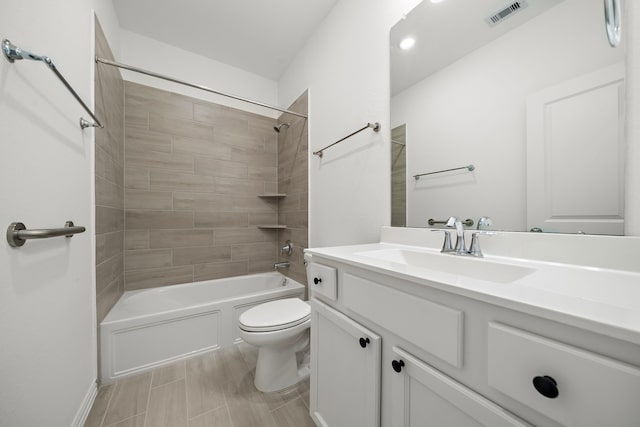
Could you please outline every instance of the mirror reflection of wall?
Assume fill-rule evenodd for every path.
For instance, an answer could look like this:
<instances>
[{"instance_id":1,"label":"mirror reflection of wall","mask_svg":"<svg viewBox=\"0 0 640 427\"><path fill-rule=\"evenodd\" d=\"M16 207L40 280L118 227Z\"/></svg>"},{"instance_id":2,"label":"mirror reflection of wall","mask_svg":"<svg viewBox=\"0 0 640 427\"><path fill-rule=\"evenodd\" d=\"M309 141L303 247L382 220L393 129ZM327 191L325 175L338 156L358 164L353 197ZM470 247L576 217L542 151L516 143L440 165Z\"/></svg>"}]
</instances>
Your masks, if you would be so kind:
<instances>
[{"instance_id":1,"label":"mirror reflection of wall","mask_svg":"<svg viewBox=\"0 0 640 427\"><path fill-rule=\"evenodd\" d=\"M486 25L484 18L509 2L490 0L473 1L473 9L487 11L473 18L484 25L482 31L497 31L503 24L514 27L493 39L466 51L473 42L462 38L483 39L468 22L469 1L448 0L440 3L423 2L393 28L391 34L392 78L391 127L405 124L411 131L411 141L407 148L407 226L424 227L428 218L445 219L452 215L476 220L482 216L492 216L495 230L530 230L527 217L527 178L535 175L527 172L527 100L533 95L624 61L624 45L614 50L608 45L604 30L603 6L601 0L559 0L529 1L527 7L493 27ZM615 130L605 137L610 157L619 159L618 163L607 160L610 175L617 177L609 180L615 188L599 192L616 194L606 202L612 205L601 212L585 212L576 210L599 204L568 201L572 193L546 195L541 199L563 199L562 207L574 217L616 222L621 226L607 229L604 233L618 234L622 231L624 144L623 86L620 81L610 87L614 112L610 115L616 122L606 128ZM590 140L565 142L560 151L573 147L573 156L564 156L563 161L592 161L592 164L555 166L555 177L537 173L545 179L562 179L572 181L566 188L585 186L584 171L603 170ZM429 69L418 79L402 84L397 80L419 65L410 55L419 54L421 45L430 45L432 61L442 61L438 67ZM573 118L577 126L598 125L586 112L576 110L564 115ZM475 170L471 172L465 170L433 175L416 181L412 175L475 164ZM413 50L400 51L397 44L404 35L420 33ZM582 232L579 222L575 229L561 230L546 223L538 226L546 231ZM540 209L561 219L567 213L545 205ZM462 46L460 55L452 59L450 49ZM588 189L582 188L574 194L590 195ZM556 188L552 181L546 185L552 193ZM550 158L557 151L551 150L542 154ZM542 140L543 144L556 143L556 139ZM534 9L545 2L547 10ZM414 15L421 15L420 22L412 19ZM548 123L550 133L555 129Z\"/></svg>"},{"instance_id":2,"label":"mirror reflection of wall","mask_svg":"<svg viewBox=\"0 0 640 427\"><path fill-rule=\"evenodd\" d=\"M406 126L403 124L392 129L391 134L391 226L403 227L406 226L406 149Z\"/></svg>"}]
</instances>

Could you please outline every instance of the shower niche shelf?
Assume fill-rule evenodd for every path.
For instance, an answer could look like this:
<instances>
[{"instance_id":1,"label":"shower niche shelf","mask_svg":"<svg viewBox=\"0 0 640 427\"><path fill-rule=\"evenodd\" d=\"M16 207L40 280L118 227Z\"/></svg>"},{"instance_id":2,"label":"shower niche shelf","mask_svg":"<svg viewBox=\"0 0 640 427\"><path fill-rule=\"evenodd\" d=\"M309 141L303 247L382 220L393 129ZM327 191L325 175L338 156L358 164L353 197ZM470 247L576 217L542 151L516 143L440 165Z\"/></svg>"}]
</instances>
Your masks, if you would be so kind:
<instances>
[{"instance_id":1,"label":"shower niche shelf","mask_svg":"<svg viewBox=\"0 0 640 427\"><path fill-rule=\"evenodd\" d=\"M286 229L287 227L286 225L280 224L265 224L261 225L257 225L257 228L262 229Z\"/></svg>"},{"instance_id":2,"label":"shower niche shelf","mask_svg":"<svg viewBox=\"0 0 640 427\"><path fill-rule=\"evenodd\" d=\"M286 194L282 193L264 193L266 194L262 194L258 195L258 197L263 198L282 198L286 197Z\"/></svg>"}]
</instances>

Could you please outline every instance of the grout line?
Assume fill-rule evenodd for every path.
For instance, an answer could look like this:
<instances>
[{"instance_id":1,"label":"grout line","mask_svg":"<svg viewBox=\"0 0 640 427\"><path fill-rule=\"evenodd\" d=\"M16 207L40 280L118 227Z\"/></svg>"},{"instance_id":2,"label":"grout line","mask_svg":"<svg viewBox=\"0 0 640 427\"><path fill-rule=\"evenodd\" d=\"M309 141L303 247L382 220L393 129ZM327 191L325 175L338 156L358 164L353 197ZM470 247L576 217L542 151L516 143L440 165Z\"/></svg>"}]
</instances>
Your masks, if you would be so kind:
<instances>
[{"instance_id":1,"label":"grout line","mask_svg":"<svg viewBox=\"0 0 640 427\"><path fill-rule=\"evenodd\" d=\"M186 405L187 421L190 419L189 414L189 402L188 381L187 368L186 366L187 362L185 359L183 364L184 368L185 391L186 401Z\"/></svg>"},{"instance_id":2,"label":"grout line","mask_svg":"<svg viewBox=\"0 0 640 427\"><path fill-rule=\"evenodd\" d=\"M230 410L228 404L225 404L225 406L227 413L229 421L230 421L231 427L234 427L233 420L231 416ZM225 402L226 400L226 394L225 396Z\"/></svg>"},{"instance_id":3,"label":"grout line","mask_svg":"<svg viewBox=\"0 0 640 427\"><path fill-rule=\"evenodd\" d=\"M222 389L224 399L225 403L224 406L226 409L229 421L230 421L231 427L234 427L233 419L231 415L231 413L227 399L227 384L225 384ZM230 380L226 382L228 383Z\"/></svg>"},{"instance_id":4,"label":"grout line","mask_svg":"<svg viewBox=\"0 0 640 427\"><path fill-rule=\"evenodd\" d=\"M151 386L153 378L153 375L151 375L151 379L150 380L148 393L147 400L147 404L144 412L143 412L145 415L143 425L144 426L146 427L148 418L148 414L150 401L151 391Z\"/></svg>"},{"instance_id":5,"label":"grout line","mask_svg":"<svg viewBox=\"0 0 640 427\"><path fill-rule=\"evenodd\" d=\"M132 416L119 421L117 421L113 423L106 426L105 427L113 426L121 423L132 419L137 417L143 414L146 414L145 412L141 412ZM145 416L145 422L146 420L146 415Z\"/></svg>"},{"instance_id":6,"label":"grout line","mask_svg":"<svg viewBox=\"0 0 640 427\"><path fill-rule=\"evenodd\" d=\"M153 386L149 389L152 390L161 387L178 382L182 380L185 380L186 383L186 378L179 378L159 385Z\"/></svg>"},{"instance_id":7,"label":"grout line","mask_svg":"<svg viewBox=\"0 0 640 427\"><path fill-rule=\"evenodd\" d=\"M106 408L99 425L101 427L103 426L105 420L111 405L112 400L119 382L117 380L109 397L109 399Z\"/></svg>"},{"instance_id":8,"label":"grout line","mask_svg":"<svg viewBox=\"0 0 640 427\"><path fill-rule=\"evenodd\" d=\"M189 408L187 392L187 388L186 367L186 363L187 362L183 361L184 371L184 378L180 379L185 381L185 393L184 395L185 399L184 404L185 402L185 406L186 426L188 427L189 425L189 412L188 414Z\"/></svg>"}]
</instances>

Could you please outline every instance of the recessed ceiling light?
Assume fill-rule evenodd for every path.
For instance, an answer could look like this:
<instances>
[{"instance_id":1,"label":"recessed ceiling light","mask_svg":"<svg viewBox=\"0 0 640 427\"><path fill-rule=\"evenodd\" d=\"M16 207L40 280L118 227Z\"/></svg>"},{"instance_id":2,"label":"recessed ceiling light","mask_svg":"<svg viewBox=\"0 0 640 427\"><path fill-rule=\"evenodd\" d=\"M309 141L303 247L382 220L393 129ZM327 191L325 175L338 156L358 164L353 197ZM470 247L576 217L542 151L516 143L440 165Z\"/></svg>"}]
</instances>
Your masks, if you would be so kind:
<instances>
[{"instance_id":1,"label":"recessed ceiling light","mask_svg":"<svg viewBox=\"0 0 640 427\"><path fill-rule=\"evenodd\" d=\"M413 37L407 37L403 39L402 39L399 44L400 49L404 50L408 50L412 48L415 45L416 41Z\"/></svg>"}]
</instances>

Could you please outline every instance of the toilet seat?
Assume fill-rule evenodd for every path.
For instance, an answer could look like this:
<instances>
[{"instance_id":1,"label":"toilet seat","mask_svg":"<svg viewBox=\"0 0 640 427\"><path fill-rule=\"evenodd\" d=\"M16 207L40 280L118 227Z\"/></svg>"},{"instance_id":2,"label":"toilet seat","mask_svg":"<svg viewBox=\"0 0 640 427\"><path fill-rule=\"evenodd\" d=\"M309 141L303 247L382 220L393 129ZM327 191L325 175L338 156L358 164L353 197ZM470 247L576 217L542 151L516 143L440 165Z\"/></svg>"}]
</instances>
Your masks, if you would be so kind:
<instances>
[{"instance_id":1,"label":"toilet seat","mask_svg":"<svg viewBox=\"0 0 640 427\"><path fill-rule=\"evenodd\" d=\"M310 319L310 306L305 302L297 298L288 298L264 303L250 309L240 315L238 324L241 329L248 332L266 332L282 330L302 324Z\"/></svg>"}]
</instances>

